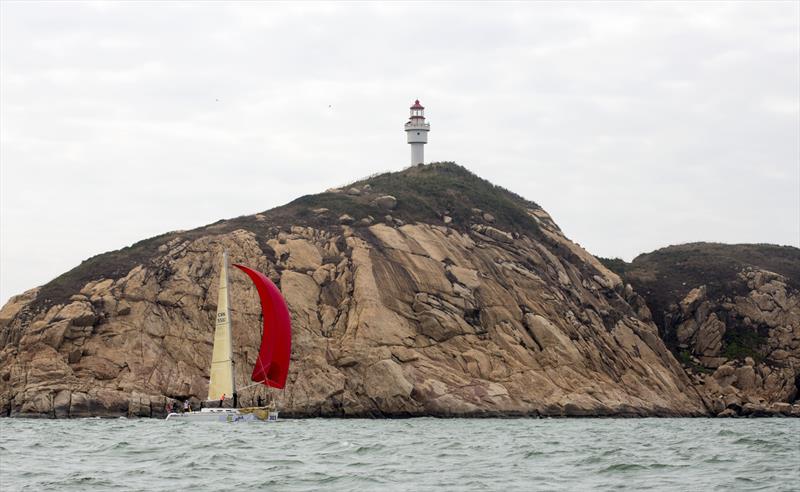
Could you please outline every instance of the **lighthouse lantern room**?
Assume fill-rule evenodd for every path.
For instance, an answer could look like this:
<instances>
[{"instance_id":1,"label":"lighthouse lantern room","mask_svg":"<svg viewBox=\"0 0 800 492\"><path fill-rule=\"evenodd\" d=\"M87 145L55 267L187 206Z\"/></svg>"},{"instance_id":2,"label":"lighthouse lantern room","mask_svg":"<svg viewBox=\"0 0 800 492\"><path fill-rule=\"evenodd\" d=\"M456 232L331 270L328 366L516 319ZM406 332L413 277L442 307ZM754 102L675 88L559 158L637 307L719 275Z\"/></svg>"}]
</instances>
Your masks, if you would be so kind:
<instances>
[{"instance_id":1,"label":"lighthouse lantern room","mask_svg":"<svg viewBox=\"0 0 800 492\"><path fill-rule=\"evenodd\" d=\"M414 104L410 108L410 116L409 120L405 125L405 130L407 134L407 141L411 146L411 165L424 163L424 146L427 142L427 135L430 130L430 124L425 122L424 108L417 99Z\"/></svg>"}]
</instances>

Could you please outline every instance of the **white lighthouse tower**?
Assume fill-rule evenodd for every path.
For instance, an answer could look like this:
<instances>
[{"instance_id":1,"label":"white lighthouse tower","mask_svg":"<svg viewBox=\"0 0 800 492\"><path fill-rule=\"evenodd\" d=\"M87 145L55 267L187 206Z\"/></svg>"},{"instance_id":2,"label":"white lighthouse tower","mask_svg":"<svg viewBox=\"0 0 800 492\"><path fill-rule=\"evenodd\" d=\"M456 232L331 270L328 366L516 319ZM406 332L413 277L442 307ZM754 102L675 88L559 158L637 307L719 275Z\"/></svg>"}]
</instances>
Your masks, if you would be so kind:
<instances>
[{"instance_id":1,"label":"white lighthouse tower","mask_svg":"<svg viewBox=\"0 0 800 492\"><path fill-rule=\"evenodd\" d=\"M417 99L412 107L410 107L410 119L405 125L405 130L407 134L407 140L411 147L411 165L424 163L424 146L427 142L427 136L430 129L430 124L425 122L424 112L424 108Z\"/></svg>"}]
</instances>

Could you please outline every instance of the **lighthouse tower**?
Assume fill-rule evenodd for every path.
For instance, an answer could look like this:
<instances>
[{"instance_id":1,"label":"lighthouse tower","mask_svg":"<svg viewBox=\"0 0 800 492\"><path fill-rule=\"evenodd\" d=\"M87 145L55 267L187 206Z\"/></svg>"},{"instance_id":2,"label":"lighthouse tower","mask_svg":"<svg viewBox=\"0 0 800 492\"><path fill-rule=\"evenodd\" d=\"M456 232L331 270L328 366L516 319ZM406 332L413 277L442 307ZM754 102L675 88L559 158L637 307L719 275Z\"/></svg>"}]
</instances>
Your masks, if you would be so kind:
<instances>
[{"instance_id":1,"label":"lighthouse tower","mask_svg":"<svg viewBox=\"0 0 800 492\"><path fill-rule=\"evenodd\" d=\"M417 99L412 107L410 107L410 119L405 125L405 130L407 134L407 141L411 146L411 165L424 163L424 146L427 142L427 136L430 129L430 124L425 122L424 112L424 108Z\"/></svg>"}]
</instances>

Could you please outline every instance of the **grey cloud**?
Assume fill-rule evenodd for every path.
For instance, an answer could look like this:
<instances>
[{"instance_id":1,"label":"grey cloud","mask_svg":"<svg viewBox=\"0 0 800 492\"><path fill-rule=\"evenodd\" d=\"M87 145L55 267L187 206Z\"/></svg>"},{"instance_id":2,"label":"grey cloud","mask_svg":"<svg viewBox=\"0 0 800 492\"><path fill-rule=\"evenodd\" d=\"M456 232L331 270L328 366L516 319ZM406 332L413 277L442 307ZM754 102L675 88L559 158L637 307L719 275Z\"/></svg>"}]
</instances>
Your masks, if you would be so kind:
<instances>
[{"instance_id":1,"label":"grey cloud","mask_svg":"<svg viewBox=\"0 0 800 492\"><path fill-rule=\"evenodd\" d=\"M1 3L0 10L0 301L52 278L91 255L124 246L142 238L263 210L377 171L404 168L409 157L402 130L410 101L420 97L433 124L427 160L452 160L543 205L571 237L597 255L626 257L672 243L697 240L800 243L800 29L797 3L513 3L350 4L196 3Z\"/></svg>"}]
</instances>

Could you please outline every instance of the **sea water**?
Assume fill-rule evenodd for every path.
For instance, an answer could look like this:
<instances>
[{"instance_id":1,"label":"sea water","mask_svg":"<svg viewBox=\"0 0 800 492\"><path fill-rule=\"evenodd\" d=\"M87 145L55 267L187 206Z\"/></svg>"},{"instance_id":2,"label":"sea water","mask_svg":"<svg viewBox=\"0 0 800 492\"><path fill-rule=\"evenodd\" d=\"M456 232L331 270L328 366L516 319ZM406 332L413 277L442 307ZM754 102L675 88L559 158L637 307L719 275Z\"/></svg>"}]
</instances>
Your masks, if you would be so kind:
<instances>
[{"instance_id":1,"label":"sea water","mask_svg":"<svg viewBox=\"0 0 800 492\"><path fill-rule=\"evenodd\" d=\"M146 419L0 420L0 489L4 492L16 490L290 490L406 490L410 491L559 490L670 490L691 491L722 490L800 490L800 419L446 419L422 418L399 420L360 420L314 419L242 424L179 422Z\"/></svg>"}]
</instances>

